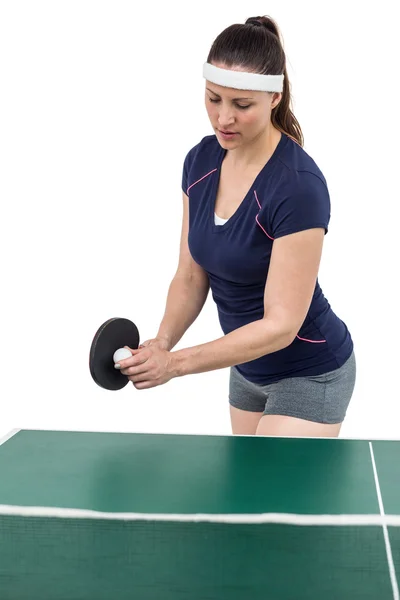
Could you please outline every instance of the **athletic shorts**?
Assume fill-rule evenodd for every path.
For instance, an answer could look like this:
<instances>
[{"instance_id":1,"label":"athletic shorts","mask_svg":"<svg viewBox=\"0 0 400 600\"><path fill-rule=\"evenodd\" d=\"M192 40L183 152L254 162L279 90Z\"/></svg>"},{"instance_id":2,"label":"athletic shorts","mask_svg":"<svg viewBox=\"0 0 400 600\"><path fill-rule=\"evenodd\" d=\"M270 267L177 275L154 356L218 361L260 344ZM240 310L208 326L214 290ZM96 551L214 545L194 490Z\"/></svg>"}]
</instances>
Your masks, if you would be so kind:
<instances>
[{"instance_id":1,"label":"athletic shorts","mask_svg":"<svg viewBox=\"0 0 400 600\"><path fill-rule=\"evenodd\" d=\"M354 350L348 360L338 369L318 375L285 378L272 384L262 385L251 382L242 376L235 367L231 367L229 385L229 401L232 406L242 410L260 412L266 415L285 415L325 424L335 424L343 422L355 386L356 376L356 363Z\"/></svg>"}]
</instances>

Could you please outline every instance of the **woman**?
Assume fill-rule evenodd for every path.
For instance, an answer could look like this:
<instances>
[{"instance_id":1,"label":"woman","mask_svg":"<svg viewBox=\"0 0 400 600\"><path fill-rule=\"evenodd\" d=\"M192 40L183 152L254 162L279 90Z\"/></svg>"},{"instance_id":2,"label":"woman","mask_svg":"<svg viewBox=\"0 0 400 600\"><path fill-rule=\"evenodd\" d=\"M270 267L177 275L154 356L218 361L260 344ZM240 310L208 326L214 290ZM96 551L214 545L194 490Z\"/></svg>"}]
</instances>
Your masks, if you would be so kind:
<instances>
[{"instance_id":1,"label":"woman","mask_svg":"<svg viewBox=\"0 0 400 600\"><path fill-rule=\"evenodd\" d=\"M352 338L344 322L333 312L318 283L318 273L324 240L330 218L330 197L324 176L314 161L304 150L301 129L289 106L291 100L284 53L276 23L268 17L257 17L229 27L215 39L204 67L206 108L215 134L204 137L185 157L183 172L183 219L179 265L169 289L165 313L156 338L146 341L127 359L120 363L122 373L126 374L137 389L145 389L165 383L174 377L231 367L229 393L232 430L234 434L329 437L338 436L355 385L356 367ZM224 336L206 344L170 352L201 311L211 287Z\"/></svg>"}]
</instances>

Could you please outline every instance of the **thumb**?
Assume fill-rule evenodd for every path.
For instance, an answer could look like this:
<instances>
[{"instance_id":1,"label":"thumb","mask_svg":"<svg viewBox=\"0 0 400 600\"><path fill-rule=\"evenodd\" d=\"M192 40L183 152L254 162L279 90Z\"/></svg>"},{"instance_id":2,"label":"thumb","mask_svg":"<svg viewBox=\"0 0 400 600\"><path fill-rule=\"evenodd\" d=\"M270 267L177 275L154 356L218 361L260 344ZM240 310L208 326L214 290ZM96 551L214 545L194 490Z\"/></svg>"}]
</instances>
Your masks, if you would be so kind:
<instances>
[{"instance_id":1,"label":"thumb","mask_svg":"<svg viewBox=\"0 0 400 600\"><path fill-rule=\"evenodd\" d=\"M139 348L147 347L147 346L151 345L152 341L153 340L146 340L146 341L139 345Z\"/></svg>"},{"instance_id":2,"label":"thumb","mask_svg":"<svg viewBox=\"0 0 400 600\"><path fill-rule=\"evenodd\" d=\"M140 345L138 349L134 349L129 347L130 346L125 346L123 347L127 349L131 352L132 356L133 356L138 353L139 353L140 349Z\"/></svg>"}]
</instances>

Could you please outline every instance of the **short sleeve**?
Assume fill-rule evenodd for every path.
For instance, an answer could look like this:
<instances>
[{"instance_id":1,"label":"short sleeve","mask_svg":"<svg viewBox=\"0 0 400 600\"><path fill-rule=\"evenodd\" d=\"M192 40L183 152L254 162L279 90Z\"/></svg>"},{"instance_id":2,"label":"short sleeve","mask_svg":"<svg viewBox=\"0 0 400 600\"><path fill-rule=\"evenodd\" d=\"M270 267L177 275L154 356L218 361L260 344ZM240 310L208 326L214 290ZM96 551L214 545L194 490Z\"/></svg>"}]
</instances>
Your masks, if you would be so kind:
<instances>
[{"instance_id":1,"label":"short sleeve","mask_svg":"<svg viewBox=\"0 0 400 600\"><path fill-rule=\"evenodd\" d=\"M210 156L209 148L210 144L215 136L206 136L201 139L201 141L191 148L188 153L187 153L183 162L182 177L182 191L188 196L188 189L193 183L195 176L195 170L199 168L206 168L204 159L209 160Z\"/></svg>"},{"instance_id":2,"label":"short sleeve","mask_svg":"<svg viewBox=\"0 0 400 600\"><path fill-rule=\"evenodd\" d=\"M190 150L187 154L185 158L183 163L182 178L182 188L183 192L187 195L188 194L189 180L190 165L191 165L192 150Z\"/></svg>"},{"instance_id":3,"label":"short sleeve","mask_svg":"<svg viewBox=\"0 0 400 600\"><path fill-rule=\"evenodd\" d=\"M269 207L269 226L271 234L274 239L293 233L308 229L321 227L325 229L325 235L328 231L328 225L330 220L331 206L329 192L325 180L318 175L308 171L296 171L295 175L280 191L276 191Z\"/></svg>"}]
</instances>

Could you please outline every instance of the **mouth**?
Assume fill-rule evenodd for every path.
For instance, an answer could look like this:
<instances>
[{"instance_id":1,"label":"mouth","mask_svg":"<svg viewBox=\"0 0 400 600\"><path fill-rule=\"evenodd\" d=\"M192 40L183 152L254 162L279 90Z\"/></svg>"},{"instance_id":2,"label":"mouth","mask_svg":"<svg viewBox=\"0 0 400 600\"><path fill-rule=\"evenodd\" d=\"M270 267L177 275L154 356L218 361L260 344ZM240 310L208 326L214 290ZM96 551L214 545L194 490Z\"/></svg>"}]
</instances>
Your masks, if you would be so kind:
<instances>
[{"instance_id":1,"label":"mouth","mask_svg":"<svg viewBox=\"0 0 400 600\"><path fill-rule=\"evenodd\" d=\"M220 136L220 137L226 141L232 140L238 133L236 132L227 132L219 129L217 130Z\"/></svg>"}]
</instances>

